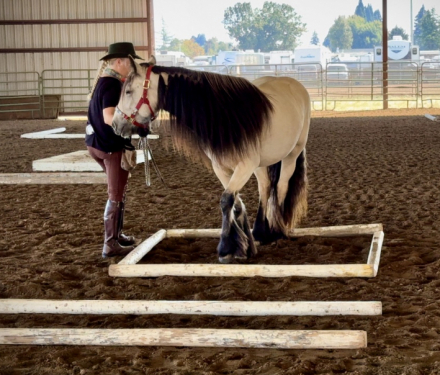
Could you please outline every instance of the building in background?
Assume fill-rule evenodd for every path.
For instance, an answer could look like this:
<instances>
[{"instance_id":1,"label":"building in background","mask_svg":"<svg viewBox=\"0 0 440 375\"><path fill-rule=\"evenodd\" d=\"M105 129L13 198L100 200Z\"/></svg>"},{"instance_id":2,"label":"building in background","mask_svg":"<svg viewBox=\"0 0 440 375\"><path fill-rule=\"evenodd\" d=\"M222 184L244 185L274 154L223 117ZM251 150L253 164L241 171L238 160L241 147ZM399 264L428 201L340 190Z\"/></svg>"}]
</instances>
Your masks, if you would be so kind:
<instances>
[{"instance_id":1,"label":"building in background","mask_svg":"<svg viewBox=\"0 0 440 375\"><path fill-rule=\"evenodd\" d=\"M44 108L55 107L58 112L82 110L87 106L84 93L95 75L99 60L106 52L109 44L125 41L134 43L137 54L146 59L154 50L153 0L126 0L122 2L117 0L32 0L0 0L0 97L34 97L40 92ZM58 100L58 104L48 104Z\"/></svg>"}]
</instances>

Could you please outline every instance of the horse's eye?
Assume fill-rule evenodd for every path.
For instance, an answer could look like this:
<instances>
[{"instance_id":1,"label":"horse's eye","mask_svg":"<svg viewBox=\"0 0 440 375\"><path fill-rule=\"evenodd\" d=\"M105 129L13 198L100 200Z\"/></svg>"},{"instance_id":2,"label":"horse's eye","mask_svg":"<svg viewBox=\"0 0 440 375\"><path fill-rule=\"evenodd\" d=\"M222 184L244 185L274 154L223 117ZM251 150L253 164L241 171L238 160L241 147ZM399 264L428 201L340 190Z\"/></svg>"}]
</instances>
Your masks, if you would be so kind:
<instances>
[{"instance_id":1,"label":"horse's eye","mask_svg":"<svg viewBox=\"0 0 440 375\"><path fill-rule=\"evenodd\" d=\"M129 95L133 92L130 90L126 90L125 94L128 95Z\"/></svg>"}]
</instances>

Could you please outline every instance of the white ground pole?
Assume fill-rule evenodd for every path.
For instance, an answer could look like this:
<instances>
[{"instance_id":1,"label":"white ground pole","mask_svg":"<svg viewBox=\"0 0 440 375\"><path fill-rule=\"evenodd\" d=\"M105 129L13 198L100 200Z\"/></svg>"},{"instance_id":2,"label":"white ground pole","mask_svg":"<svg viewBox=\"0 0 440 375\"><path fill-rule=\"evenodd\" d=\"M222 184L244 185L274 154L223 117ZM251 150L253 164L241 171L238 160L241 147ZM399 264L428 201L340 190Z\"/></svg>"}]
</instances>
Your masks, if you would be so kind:
<instances>
[{"instance_id":1,"label":"white ground pole","mask_svg":"<svg viewBox=\"0 0 440 375\"><path fill-rule=\"evenodd\" d=\"M57 300L32 299L0 299L0 314L106 314L120 314L143 315L166 314L199 315L230 316L331 316L342 315L371 316L382 315L382 303L375 301L299 301L295 302L277 301L180 301L155 300L151 301L139 300Z\"/></svg>"},{"instance_id":2,"label":"white ground pole","mask_svg":"<svg viewBox=\"0 0 440 375\"><path fill-rule=\"evenodd\" d=\"M437 121L437 117L433 116L429 114L425 114L425 117L431 120L432 121Z\"/></svg>"},{"instance_id":3,"label":"white ground pole","mask_svg":"<svg viewBox=\"0 0 440 375\"><path fill-rule=\"evenodd\" d=\"M33 171L44 172L102 172L102 168L89 154L88 150L84 149L78 151L57 155L42 159L34 160L32 163L32 167ZM137 155L136 162L137 164L144 163L145 159L143 150L136 150ZM148 152L148 154L149 161L152 158Z\"/></svg>"},{"instance_id":4,"label":"white ground pole","mask_svg":"<svg viewBox=\"0 0 440 375\"><path fill-rule=\"evenodd\" d=\"M64 127L47 130L36 132L22 134L20 138L41 139L66 139L68 138L77 139L86 138L84 133L77 134L73 134L63 133L67 129ZM149 139L158 139L159 135L154 134L150 134L146 137ZM140 138L137 134L132 136L132 138Z\"/></svg>"},{"instance_id":5,"label":"white ground pole","mask_svg":"<svg viewBox=\"0 0 440 375\"><path fill-rule=\"evenodd\" d=\"M206 237L215 238L220 236L221 229L198 229L160 230L137 247L117 264L109 265L109 275L115 277L143 277L176 276L230 277L252 277L256 276L267 277L290 277L294 276L305 277L375 277L378 270L382 245L384 236L382 224L368 224L366 225L357 225L311 228L298 228L292 232L291 237L313 236L334 237L342 237L372 234L373 236L368 259L366 264L336 264L314 265L259 265L237 264L136 264L163 239L171 237L190 238Z\"/></svg>"},{"instance_id":6,"label":"white ground pole","mask_svg":"<svg viewBox=\"0 0 440 375\"><path fill-rule=\"evenodd\" d=\"M382 231L378 231L373 234L373 237L367 262L367 264L373 267L373 276L375 277L377 274L379 266L380 260L381 251L384 238L384 232Z\"/></svg>"},{"instance_id":7,"label":"white ground pole","mask_svg":"<svg viewBox=\"0 0 440 375\"><path fill-rule=\"evenodd\" d=\"M0 174L0 184L9 184L13 185L24 184L40 184L44 185L53 184L107 184L107 177L105 173L90 172L75 172L73 173L61 172L59 173L10 173Z\"/></svg>"},{"instance_id":8,"label":"white ground pole","mask_svg":"<svg viewBox=\"0 0 440 375\"><path fill-rule=\"evenodd\" d=\"M66 129L65 127L59 127L61 128L56 128L47 130L29 133L22 134L21 137L22 138L41 138L47 135L61 133L62 133L67 130Z\"/></svg>"},{"instance_id":9,"label":"white ground pole","mask_svg":"<svg viewBox=\"0 0 440 375\"><path fill-rule=\"evenodd\" d=\"M169 329L53 329L41 328L37 329L27 328L1 328L0 333L0 344L7 345L74 345L125 346L172 346L195 347L230 347L288 349L354 349L367 347L367 333L363 331L357 331L343 330L339 331L305 330L255 330L233 329L185 329L181 328Z\"/></svg>"}]
</instances>

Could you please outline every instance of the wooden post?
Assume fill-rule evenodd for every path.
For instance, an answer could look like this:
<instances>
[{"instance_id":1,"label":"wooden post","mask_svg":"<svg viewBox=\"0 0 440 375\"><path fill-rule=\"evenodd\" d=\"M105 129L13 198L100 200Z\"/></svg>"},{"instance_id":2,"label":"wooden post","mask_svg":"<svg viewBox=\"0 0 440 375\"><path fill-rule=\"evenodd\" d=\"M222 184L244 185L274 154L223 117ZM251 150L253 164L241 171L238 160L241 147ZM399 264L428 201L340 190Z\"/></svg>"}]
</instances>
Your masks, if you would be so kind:
<instances>
[{"instance_id":1,"label":"wooden post","mask_svg":"<svg viewBox=\"0 0 440 375\"><path fill-rule=\"evenodd\" d=\"M382 0L382 15L383 19L382 24L382 36L383 40L382 42L382 46L383 54L382 52L383 60L382 58L383 64L383 109L388 109L388 41L387 18L387 0Z\"/></svg>"},{"instance_id":2,"label":"wooden post","mask_svg":"<svg viewBox=\"0 0 440 375\"><path fill-rule=\"evenodd\" d=\"M1 328L0 333L0 345L58 345L141 346L216 347L239 347L285 349L352 349L365 348L367 344L367 335L365 331L355 331L345 330L341 331L269 330L214 329L54 329L40 328L36 329L26 328Z\"/></svg>"},{"instance_id":3,"label":"wooden post","mask_svg":"<svg viewBox=\"0 0 440 375\"><path fill-rule=\"evenodd\" d=\"M37 313L46 314L123 314L142 315L165 314L205 315L226 316L267 316L271 315L284 316L318 316L341 315L382 315L382 303L373 301L321 301L317 302L313 301L286 302L282 301L162 301L98 300L45 300L23 299L0 299L0 314L33 314Z\"/></svg>"},{"instance_id":4,"label":"wooden post","mask_svg":"<svg viewBox=\"0 0 440 375\"><path fill-rule=\"evenodd\" d=\"M374 277L373 266L368 264L306 265L252 265L230 264L133 264L113 264L109 266L109 275L115 277L158 277L167 275L170 276L182 276L193 277L197 276L210 277L252 277L256 276L265 277L362 277Z\"/></svg>"}]
</instances>

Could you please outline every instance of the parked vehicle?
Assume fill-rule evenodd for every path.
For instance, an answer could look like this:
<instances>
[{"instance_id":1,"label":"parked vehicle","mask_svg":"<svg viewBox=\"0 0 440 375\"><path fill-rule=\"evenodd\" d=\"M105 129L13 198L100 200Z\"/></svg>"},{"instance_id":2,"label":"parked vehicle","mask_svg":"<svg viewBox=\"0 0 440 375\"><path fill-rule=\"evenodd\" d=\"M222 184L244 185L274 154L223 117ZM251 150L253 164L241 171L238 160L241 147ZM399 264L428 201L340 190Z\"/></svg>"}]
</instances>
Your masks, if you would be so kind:
<instances>
[{"instance_id":1,"label":"parked vehicle","mask_svg":"<svg viewBox=\"0 0 440 375\"><path fill-rule=\"evenodd\" d=\"M160 51L156 53L155 57L158 65L167 66L179 66L181 67L189 65L191 63L191 59L184 54L183 52L175 51Z\"/></svg>"},{"instance_id":2,"label":"parked vehicle","mask_svg":"<svg viewBox=\"0 0 440 375\"><path fill-rule=\"evenodd\" d=\"M265 61L264 54L259 52L255 52L252 50L247 50L245 51L219 51L218 55L215 58L215 65L264 65Z\"/></svg>"},{"instance_id":3,"label":"parked vehicle","mask_svg":"<svg viewBox=\"0 0 440 375\"><path fill-rule=\"evenodd\" d=\"M349 78L349 72L348 68L346 64L329 64L327 67L327 73L326 71L327 80L339 80L337 81L344 80L348 80Z\"/></svg>"}]
</instances>

